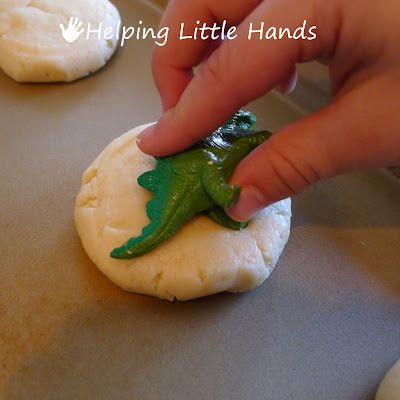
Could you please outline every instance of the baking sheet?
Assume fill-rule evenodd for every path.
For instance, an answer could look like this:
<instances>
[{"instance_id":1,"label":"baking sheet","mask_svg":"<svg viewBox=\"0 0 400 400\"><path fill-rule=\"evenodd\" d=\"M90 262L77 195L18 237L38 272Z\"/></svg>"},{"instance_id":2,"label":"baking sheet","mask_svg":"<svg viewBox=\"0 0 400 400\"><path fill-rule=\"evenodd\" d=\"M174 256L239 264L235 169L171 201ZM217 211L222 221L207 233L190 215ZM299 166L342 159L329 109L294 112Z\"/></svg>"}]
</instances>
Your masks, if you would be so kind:
<instances>
[{"instance_id":1,"label":"baking sheet","mask_svg":"<svg viewBox=\"0 0 400 400\"><path fill-rule=\"evenodd\" d=\"M317 185L294 199L292 234L287 247L270 279L259 289L243 295L222 294L186 303L172 303L123 292L98 272L83 251L73 225L73 207L82 172L112 139L134 126L157 118L161 109L149 66L152 42L132 41L117 53L108 66L93 76L69 85L18 85L0 72L0 238L0 399L294 399L315 400L372 399L377 386L386 371L400 356L400 184L386 172L372 171L346 175ZM263 125L275 129L301 115L280 96L271 94L250 105ZM147 25L157 26L159 15L144 3L116 1L126 24L136 24L140 18Z\"/></svg>"}]
</instances>

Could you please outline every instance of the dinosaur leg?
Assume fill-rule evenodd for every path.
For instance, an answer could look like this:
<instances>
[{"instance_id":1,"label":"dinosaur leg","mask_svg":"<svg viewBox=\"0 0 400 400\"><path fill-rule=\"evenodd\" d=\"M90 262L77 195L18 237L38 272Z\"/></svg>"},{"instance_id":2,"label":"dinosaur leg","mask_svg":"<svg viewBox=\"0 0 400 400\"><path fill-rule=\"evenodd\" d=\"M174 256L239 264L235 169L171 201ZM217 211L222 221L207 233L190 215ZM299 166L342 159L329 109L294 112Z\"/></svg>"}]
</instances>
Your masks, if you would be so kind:
<instances>
[{"instance_id":1,"label":"dinosaur leg","mask_svg":"<svg viewBox=\"0 0 400 400\"><path fill-rule=\"evenodd\" d=\"M208 216L208 217L218 224L231 229L236 230L240 230L244 229L248 225L248 221L244 222L239 222L232 219L225 213L223 209L217 206L206 212Z\"/></svg>"},{"instance_id":2,"label":"dinosaur leg","mask_svg":"<svg viewBox=\"0 0 400 400\"><path fill-rule=\"evenodd\" d=\"M206 192L219 206L225 209L234 204L237 200L239 196L240 192L240 187L233 185L228 185L224 175L221 169L219 169L214 163L214 167L210 166L211 167L205 169L203 173L202 178L203 187Z\"/></svg>"}]
</instances>

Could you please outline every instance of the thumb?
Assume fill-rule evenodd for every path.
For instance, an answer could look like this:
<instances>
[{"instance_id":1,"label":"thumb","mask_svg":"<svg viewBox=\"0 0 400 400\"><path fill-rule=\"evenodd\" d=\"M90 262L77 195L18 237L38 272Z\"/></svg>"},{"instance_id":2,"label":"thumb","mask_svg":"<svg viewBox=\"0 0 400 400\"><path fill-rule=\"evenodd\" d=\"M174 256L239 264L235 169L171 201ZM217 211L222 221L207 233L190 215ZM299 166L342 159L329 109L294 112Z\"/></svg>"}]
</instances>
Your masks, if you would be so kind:
<instances>
[{"instance_id":1,"label":"thumb","mask_svg":"<svg viewBox=\"0 0 400 400\"><path fill-rule=\"evenodd\" d=\"M59 26L62 32L66 31L65 30L65 28L63 24L61 23L60 22Z\"/></svg>"},{"instance_id":2,"label":"thumb","mask_svg":"<svg viewBox=\"0 0 400 400\"><path fill-rule=\"evenodd\" d=\"M273 137L247 156L238 166L229 182L240 186L242 190L237 203L227 211L232 218L239 221L247 220L267 205L300 192L309 185L321 179L327 178L353 169L389 165L400 161L399 149L400 143L400 133L398 129L400 118L395 110L398 95L390 79L383 78L368 82L362 87L350 92L327 107L286 127L272 136ZM378 95L379 90L386 95L388 101L383 104Z\"/></svg>"}]
</instances>

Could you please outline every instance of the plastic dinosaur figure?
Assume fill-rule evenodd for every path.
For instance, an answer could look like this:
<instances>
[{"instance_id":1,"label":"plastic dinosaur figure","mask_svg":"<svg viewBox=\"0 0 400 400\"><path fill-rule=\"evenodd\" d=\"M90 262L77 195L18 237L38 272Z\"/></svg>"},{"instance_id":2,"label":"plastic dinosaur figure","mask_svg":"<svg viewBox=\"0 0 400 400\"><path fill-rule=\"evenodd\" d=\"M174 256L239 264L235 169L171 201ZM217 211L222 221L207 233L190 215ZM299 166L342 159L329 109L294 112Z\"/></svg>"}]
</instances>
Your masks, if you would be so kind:
<instances>
[{"instance_id":1,"label":"plastic dinosaur figure","mask_svg":"<svg viewBox=\"0 0 400 400\"><path fill-rule=\"evenodd\" d=\"M131 238L124 244L111 252L111 257L119 259L129 259L145 254L170 237L196 214L204 212L214 221L223 226L237 230L243 229L248 224L234 221L223 211L237 201L240 191L239 187L227 184L229 179L238 163L255 148L271 136L269 131L254 131L256 119L252 113L244 111L239 111L224 125L207 137L188 150L169 157L156 158L157 162L156 168L139 176L137 180L139 185L153 193L154 198L147 203L146 211L151 223L144 227L140 236Z\"/></svg>"}]
</instances>

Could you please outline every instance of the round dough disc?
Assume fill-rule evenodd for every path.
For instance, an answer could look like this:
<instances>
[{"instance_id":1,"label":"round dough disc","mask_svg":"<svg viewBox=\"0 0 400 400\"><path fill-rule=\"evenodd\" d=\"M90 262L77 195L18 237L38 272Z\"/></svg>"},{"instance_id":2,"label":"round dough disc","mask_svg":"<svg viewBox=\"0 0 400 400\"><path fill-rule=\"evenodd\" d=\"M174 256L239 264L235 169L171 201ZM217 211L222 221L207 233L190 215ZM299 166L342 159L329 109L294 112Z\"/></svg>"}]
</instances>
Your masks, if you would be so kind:
<instances>
[{"instance_id":1,"label":"round dough disc","mask_svg":"<svg viewBox=\"0 0 400 400\"><path fill-rule=\"evenodd\" d=\"M129 260L117 260L110 257L110 252L116 247L121 245L131 237L140 235L142 228L149 223L145 210L146 203L153 195L138 185L136 180L139 175L155 167L155 159L139 151L136 142L137 136L148 124L126 133L112 142L98 157L83 175L81 190L77 197L75 212L75 223L85 249L92 260L103 273L117 285L128 291L150 295L169 300L187 300L225 291L234 292L241 292L249 290L260 285L267 279L275 265L289 237L291 212L291 200L287 199L274 204L261 212L250 222L248 227L240 232L231 230L218 225L205 216L199 215L186 224L171 238L152 251L140 257Z\"/></svg>"},{"instance_id":2,"label":"round dough disc","mask_svg":"<svg viewBox=\"0 0 400 400\"><path fill-rule=\"evenodd\" d=\"M400 359L389 371L384 378L377 392L376 400L400 400Z\"/></svg>"},{"instance_id":3,"label":"round dough disc","mask_svg":"<svg viewBox=\"0 0 400 400\"><path fill-rule=\"evenodd\" d=\"M120 16L117 9L107 0L1 0L0 5L0 68L15 80L19 82L69 82L83 77L100 69L111 57L117 46L117 32L120 26ZM63 39L60 24L67 28L71 17L78 18L85 30L76 41L70 43ZM110 26L114 36L108 40L104 40L104 29ZM98 34L88 33L88 26L91 30L100 28L101 22L102 32L99 39Z\"/></svg>"}]
</instances>

